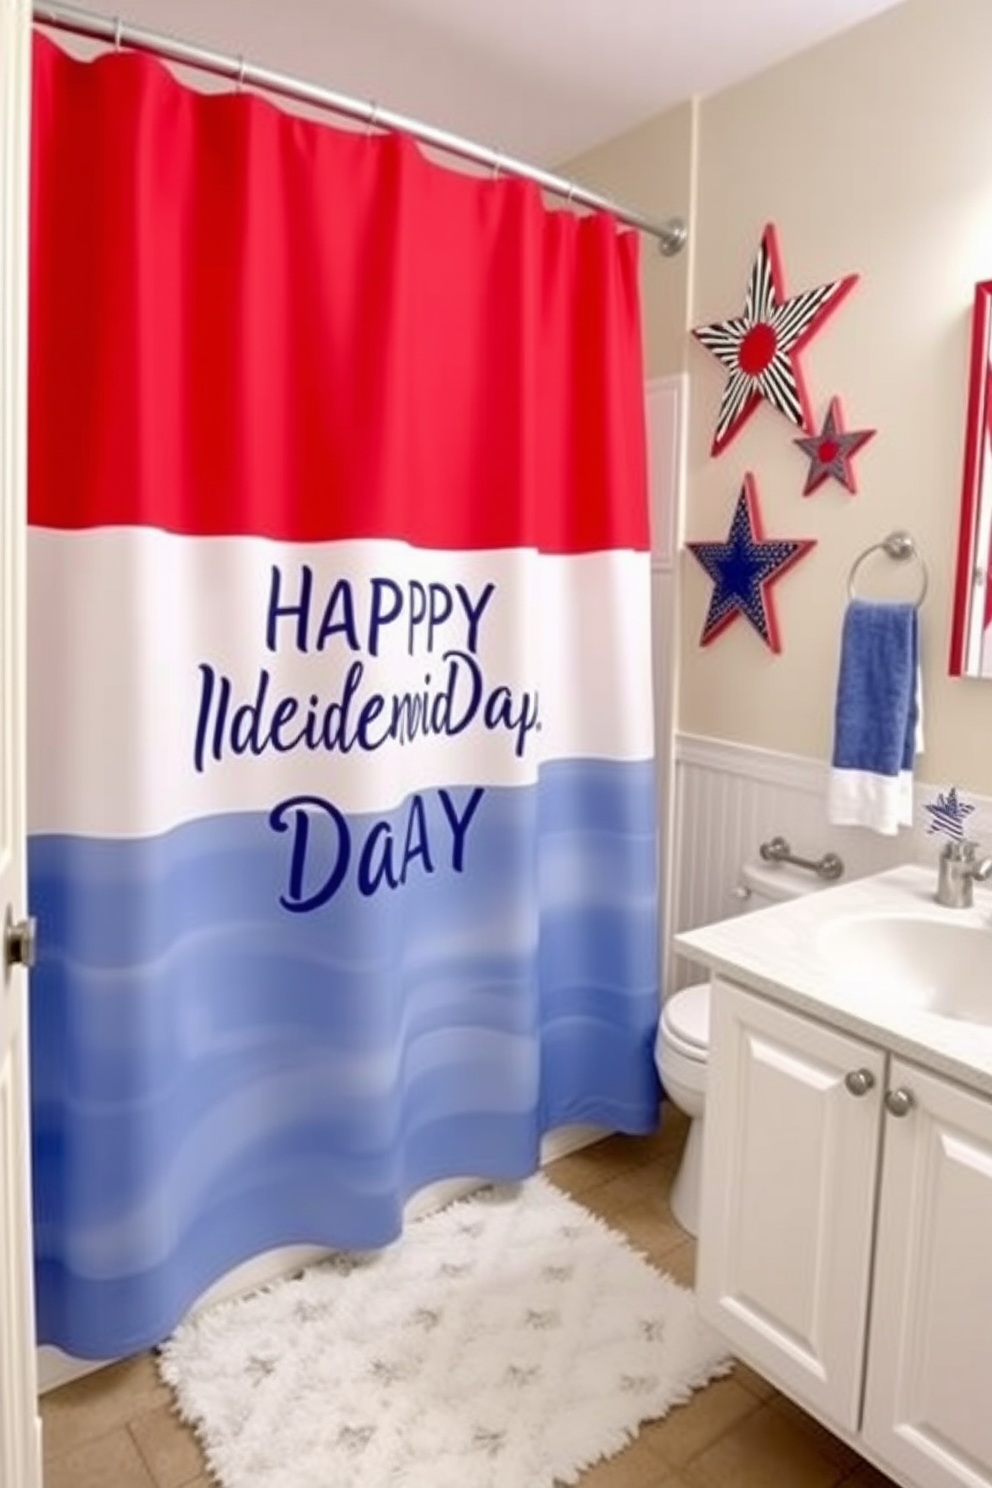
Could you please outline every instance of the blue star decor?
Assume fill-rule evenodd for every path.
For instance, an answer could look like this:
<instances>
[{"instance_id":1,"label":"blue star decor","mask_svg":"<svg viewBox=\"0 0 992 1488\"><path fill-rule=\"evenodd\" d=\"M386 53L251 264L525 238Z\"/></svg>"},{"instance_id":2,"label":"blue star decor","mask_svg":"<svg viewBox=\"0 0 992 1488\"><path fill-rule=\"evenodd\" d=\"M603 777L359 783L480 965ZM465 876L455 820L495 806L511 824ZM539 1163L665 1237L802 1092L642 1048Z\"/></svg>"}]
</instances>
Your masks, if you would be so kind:
<instances>
[{"instance_id":1,"label":"blue star decor","mask_svg":"<svg viewBox=\"0 0 992 1488\"><path fill-rule=\"evenodd\" d=\"M958 796L956 787L951 787L947 793L939 793L935 800L924 804L924 810L932 817L927 829L929 835L939 831L956 839L962 839L965 818L975 809L973 804L962 801Z\"/></svg>"},{"instance_id":2,"label":"blue star decor","mask_svg":"<svg viewBox=\"0 0 992 1488\"><path fill-rule=\"evenodd\" d=\"M727 540L723 542L686 542L687 546L713 581L714 585L700 643L706 646L726 629L739 615L743 615L773 652L780 652L777 624L772 602L771 585L815 546L815 539L767 540L762 539L757 491L752 474L746 473L744 477Z\"/></svg>"},{"instance_id":3,"label":"blue star decor","mask_svg":"<svg viewBox=\"0 0 992 1488\"><path fill-rule=\"evenodd\" d=\"M819 434L797 438L792 441L808 456L809 464L803 495L810 495L824 482L832 477L854 495L857 488L851 461L854 454L871 439L876 431L872 429L851 431L843 428L840 400L836 395L831 400L822 430Z\"/></svg>"},{"instance_id":4,"label":"blue star decor","mask_svg":"<svg viewBox=\"0 0 992 1488\"><path fill-rule=\"evenodd\" d=\"M742 315L693 329L692 333L728 370L711 448L714 457L725 448L763 398L802 431L812 432L812 415L796 354L857 282L857 273L786 299L783 292L781 266L774 224L767 224L752 268Z\"/></svg>"}]
</instances>

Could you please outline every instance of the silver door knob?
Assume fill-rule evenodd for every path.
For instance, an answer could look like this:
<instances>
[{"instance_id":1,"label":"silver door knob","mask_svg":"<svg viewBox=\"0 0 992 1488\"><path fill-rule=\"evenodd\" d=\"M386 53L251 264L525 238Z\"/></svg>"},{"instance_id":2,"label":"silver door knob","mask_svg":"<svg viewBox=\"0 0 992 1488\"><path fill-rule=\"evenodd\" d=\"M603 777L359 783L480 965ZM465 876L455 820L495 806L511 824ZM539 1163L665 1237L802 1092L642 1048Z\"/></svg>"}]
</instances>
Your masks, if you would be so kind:
<instances>
[{"instance_id":1,"label":"silver door knob","mask_svg":"<svg viewBox=\"0 0 992 1488\"><path fill-rule=\"evenodd\" d=\"M850 1093L858 1097L866 1095L874 1086L876 1082L874 1074L868 1069L864 1068L848 1071L845 1077L845 1086Z\"/></svg>"},{"instance_id":2,"label":"silver door knob","mask_svg":"<svg viewBox=\"0 0 992 1488\"><path fill-rule=\"evenodd\" d=\"M14 922L8 908L4 937L4 962L5 968L16 966L30 967L34 965L36 954L36 919L31 915Z\"/></svg>"},{"instance_id":3,"label":"silver door knob","mask_svg":"<svg viewBox=\"0 0 992 1488\"><path fill-rule=\"evenodd\" d=\"M905 1117L915 1105L915 1100L911 1091L903 1086L892 1090L887 1091L884 1099L886 1107L890 1114L896 1117Z\"/></svg>"}]
</instances>

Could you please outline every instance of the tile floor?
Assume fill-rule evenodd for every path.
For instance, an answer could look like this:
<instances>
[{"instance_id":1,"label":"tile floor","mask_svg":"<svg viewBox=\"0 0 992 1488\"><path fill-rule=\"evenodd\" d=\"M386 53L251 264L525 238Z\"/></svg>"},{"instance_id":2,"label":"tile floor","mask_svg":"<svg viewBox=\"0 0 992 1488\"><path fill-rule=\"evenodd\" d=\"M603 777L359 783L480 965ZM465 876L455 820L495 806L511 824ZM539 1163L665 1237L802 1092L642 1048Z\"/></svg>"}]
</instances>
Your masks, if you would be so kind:
<instances>
[{"instance_id":1,"label":"tile floor","mask_svg":"<svg viewBox=\"0 0 992 1488\"><path fill-rule=\"evenodd\" d=\"M738 1366L732 1375L709 1386L660 1421L646 1425L628 1449L584 1473L578 1488L826 1488L895 1488L884 1477L744 1366ZM195 1436L173 1414L170 1394L158 1378L151 1356L143 1354L47 1394L42 1400L47 1488L212 1488ZM668 1105L660 1132L650 1138L611 1137L558 1161L545 1171L561 1188L629 1237L657 1266L685 1284L693 1283L695 1244L671 1218L666 1196L684 1136L684 1118Z\"/></svg>"}]
</instances>

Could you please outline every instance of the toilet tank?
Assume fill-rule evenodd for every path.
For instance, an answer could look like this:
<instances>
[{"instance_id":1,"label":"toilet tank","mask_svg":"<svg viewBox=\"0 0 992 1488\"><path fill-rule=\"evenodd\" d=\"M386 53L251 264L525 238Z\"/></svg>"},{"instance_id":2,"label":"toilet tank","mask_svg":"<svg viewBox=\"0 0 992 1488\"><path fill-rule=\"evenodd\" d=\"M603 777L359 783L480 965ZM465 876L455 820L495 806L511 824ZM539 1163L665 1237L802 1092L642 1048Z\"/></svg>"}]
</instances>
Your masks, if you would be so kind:
<instances>
[{"instance_id":1,"label":"toilet tank","mask_svg":"<svg viewBox=\"0 0 992 1488\"><path fill-rule=\"evenodd\" d=\"M735 896L740 913L769 906L835 885L837 881L824 880L811 870L784 863L767 862L762 860L748 860L741 868Z\"/></svg>"}]
</instances>

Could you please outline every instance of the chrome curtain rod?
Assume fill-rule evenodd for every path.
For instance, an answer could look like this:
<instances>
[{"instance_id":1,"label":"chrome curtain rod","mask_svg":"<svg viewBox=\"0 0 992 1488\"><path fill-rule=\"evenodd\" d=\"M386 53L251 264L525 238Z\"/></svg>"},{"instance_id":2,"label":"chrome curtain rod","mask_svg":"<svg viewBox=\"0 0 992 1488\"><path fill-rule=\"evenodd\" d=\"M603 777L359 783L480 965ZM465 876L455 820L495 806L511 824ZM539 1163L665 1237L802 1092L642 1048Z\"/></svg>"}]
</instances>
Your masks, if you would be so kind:
<instances>
[{"instance_id":1,"label":"chrome curtain rod","mask_svg":"<svg viewBox=\"0 0 992 1488\"><path fill-rule=\"evenodd\" d=\"M287 97L363 121L371 126L401 132L443 151L489 167L495 172L532 181L547 191L571 203L609 212L619 221L656 238L662 255L673 256L683 248L687 235L686 225L679 217L658 222L564 178L438 128L379 107L376 103L357 99L246 62L245 58L226 56L161 34L67 5L36 2L32 10L35 23L148 53L229 79L236 84Z\"/></svg>"}]
</instances>

